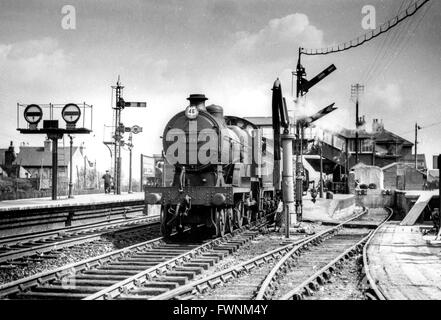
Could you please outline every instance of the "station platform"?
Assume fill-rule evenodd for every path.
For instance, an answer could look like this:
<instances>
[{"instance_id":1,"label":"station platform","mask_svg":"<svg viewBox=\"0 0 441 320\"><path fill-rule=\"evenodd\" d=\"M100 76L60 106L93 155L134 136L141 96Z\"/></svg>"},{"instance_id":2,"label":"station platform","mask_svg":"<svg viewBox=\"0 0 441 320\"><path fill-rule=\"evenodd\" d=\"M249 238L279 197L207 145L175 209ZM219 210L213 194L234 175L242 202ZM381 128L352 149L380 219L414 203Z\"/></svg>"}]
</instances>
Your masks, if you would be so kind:
<instances>
[{"instance_id":1,"label":"station platform","mask_svg":"<svg viewBox=\"0 0 441 320\"><path fill-rule=\"evenodd\" d=\"M314 222L325 222L334 223L344 221L354 215L355 205L355 199L354 195L342 194L334 194L333 199L317 198L315 203L312 202L310 195L303 197L303 221Z\"/></svg>"},{"instance_id":2,"label":"station platform","mask_svg":"<svg viewBox=\"0 0 441 320\"><path fill-rule=\"evenodd\" d=\"M441 247L431 245L423 235L420 230L420 226L401 226L399 221L393 221L385 224L380 228L371 240L367 248L367 256L370 272L379 289L387 299L396 300L441 300Z\"/></svg>"},{"instance_id":3,"label":"station platform","mask_svg":"<svg viewBox=\"0 0 441 320\"><path fill-rule=\"evenodd\" d=\"M427 191L419 190L405 191L405 198L415 198L416 200L415 204L414 204L399 225L406 226L410 226L415 224L418 219L433 197L439 194L438 190Z\"/></svg>"},{"instance_id":4,"label":"station platform","mask_svg":"<svg viewBox=\"0 0 441 320\"><path fill-rule=\"evenodd\" d=\"M22 234L49 231L65 228L81 226L98 223L109 222L128 219L146 214L153 214L153 210L146 209L144 198L144 193L140 192L129 194L125 193L120 195L108 194L99 194L77 195L70 199L66 197L61 197L55 201L50 198L40 198L0 201L0 238Z\"/></svg>"},{"instance_id":5,"label":"station platform","mask_svg":"<svg viewBox=\"0 0 441 320\"><path fill-rule=\"evenodd\" d=\"M112 203L122 203L130 201L144 200L144 192L135 192L130 194L126 193L123 193L119 195L111 194L96 194L76 195L70 199L65 196L60 196L57 200L53 200L47 197L43 198L36 198L13 200L0 201L0 214L3 212L21 210L29 210L47 208L72 207L76 206L93 205Z\"/></svg>"}]
</instances>

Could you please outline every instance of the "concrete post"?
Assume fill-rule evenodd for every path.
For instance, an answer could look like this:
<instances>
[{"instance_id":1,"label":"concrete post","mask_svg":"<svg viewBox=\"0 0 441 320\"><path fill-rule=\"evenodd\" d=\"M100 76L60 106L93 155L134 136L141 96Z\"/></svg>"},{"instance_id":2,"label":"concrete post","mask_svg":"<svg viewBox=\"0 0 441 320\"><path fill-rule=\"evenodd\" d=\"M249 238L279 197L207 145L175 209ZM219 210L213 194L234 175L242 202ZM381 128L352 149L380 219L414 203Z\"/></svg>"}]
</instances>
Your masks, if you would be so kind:
<instances>
[{"instance_id":1,"label":"concrete post","mask_svg":"<svg viewBox=\"0 0 441 320\"><path fill-rule=\"evenodd\" d=\"M49 137L52 141L52 200L57 200L57 188L58 160L58 136L54 135Z\"/></svg>"},{"instance_id":2,"label":"concrete post","mask_svg":"<svg viewBox=\"0 0 441 320\"><path fill-rule=\"evenodd\" d=\"M73 139L72 135L69 135L70 141L70 154L69 175L68 195L68 198L73 198L72 191L73 187L72 176L73 175L72 171L73 167L73 163L72 159L73 159L72 155L73 149Z\"/></svg>"},{"instance_id":3,"label":"concrete post","mask_svg":"<svg viewBox=\"0 0 441 320\"><path fill-rule=\"evenodd\" d=\"M320 177L319 194L320 198L323 198L323 161L322 146L322 142L319 142L320 152Z\"/></svg>"}]
</instances>

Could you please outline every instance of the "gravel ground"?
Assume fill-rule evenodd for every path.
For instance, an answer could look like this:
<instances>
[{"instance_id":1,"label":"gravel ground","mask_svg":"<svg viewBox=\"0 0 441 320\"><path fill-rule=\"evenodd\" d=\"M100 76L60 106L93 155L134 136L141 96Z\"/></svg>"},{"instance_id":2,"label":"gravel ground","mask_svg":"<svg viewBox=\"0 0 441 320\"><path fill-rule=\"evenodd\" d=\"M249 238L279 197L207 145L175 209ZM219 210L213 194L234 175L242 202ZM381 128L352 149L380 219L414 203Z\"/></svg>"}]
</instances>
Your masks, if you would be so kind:
<instances>
[{"instance_id":1,"label":"gravel ground","mask_svg":"<svg viewBox=\"0 0 441 320\"><path fill-rule=\"evenodd\" d=\"M362 273L362 255L360 254L349 260L346 260L341 269L339 269L338 273L334 274L330 280L330 282L321 287L314 295L305 299L306 300L365 300L363 292L364 276Z\"/></svg>"},{"instance_id":2,"label":"gravel ground","mask_svg":"<svg viewBox=\"0 0 441 320\"><path fill-rule=\"evenodd\" d=\"M275 249L288 244L287 240L281 232L275 232L271 229L265 230L250 242L231 255L227 257L213 267L196 277L195 280L203 278L211 274L227 269ZM230 290L229 286L238 284L238 282L246 282L251 285L257 281L257 286L260 282L260 278L265 271L267 264L262 267L253 269L252 274L246 274L231 282L226 284L222 284L217 288L204 293L197 296L197 299L206 299L211 300L219 298L222 299L232 299L236 293L236 289ZM330 227L319 224L309 223L302 223L300 228L301 232L296 234L291 233L290 241L299 240L307 236L321 231ZM254 289L252 287L250 293L248 298L252 298ZM247 277L253 278L247 281Z\"/></svg>"},{"instance_id":3,"label":"gravel ground","mask_svg":"<svg viewBox=\"0 0 441 320\"><path fill-rule=\"evenodd\" d=\"M247 244L231 255L220 261L220 263L209 269L198 277L198 279L207 276L207 274L211 274L227 269L251 259L257 256L265 253L282 246L288 244L287 240L282 232L274 232L272 228L269 230L262 230L262 234L260 234ZM290 233L290 240L296 241L308 236L308 235L316 233L329 228L329 226L324 226L320 224L310 223L304 223L301 224L302 233Z\"/></svg>"},{"instance_id":4,"label":"gravel ground","mask_svg":"<svg viewBox=\"0 0 441 320\"><path fill-rule=\"evenodd\" d=\"M109 235L103 236L102 240L86 243L63 249L47 252L38 257L34 256L23 258L10 264L2 264L0 267L0 285L9 282L24 278L41 272L45 272L69 264L78 262L82 260L97 256L138 243L159 237L159 232L151 236L147 237L142 237L125 238L122 233L118 233L118 237L113 237ZM45 256L50 258L43 258Z\"/></svg>"}]
</instances>

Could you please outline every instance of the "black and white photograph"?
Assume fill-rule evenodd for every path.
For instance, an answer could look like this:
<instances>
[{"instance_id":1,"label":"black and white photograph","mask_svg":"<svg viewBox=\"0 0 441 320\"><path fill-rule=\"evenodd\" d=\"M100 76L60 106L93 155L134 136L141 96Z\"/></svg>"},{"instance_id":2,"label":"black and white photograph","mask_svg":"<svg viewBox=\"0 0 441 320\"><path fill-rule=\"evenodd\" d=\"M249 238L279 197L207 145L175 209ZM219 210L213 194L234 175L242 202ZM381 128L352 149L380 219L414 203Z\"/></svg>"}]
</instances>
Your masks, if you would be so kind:
<instances>
[{"instance_id":1,"label":"black and white photograph","mask_svg":"<svg viewBox=\"0 0 441 320\"><path fill-rule=\"evenodd\" d=\"M394 300L441 300L441 216L440 212L441 120L441 1L431 0L0 0L0 306L21 301L55 304L83 300L101 300L101 308L129 300L144 308L151 306L165 319L269 317L309 301L341 301ZM84 301L74 309L92 304Z\"/></svg>"}]
</instances>

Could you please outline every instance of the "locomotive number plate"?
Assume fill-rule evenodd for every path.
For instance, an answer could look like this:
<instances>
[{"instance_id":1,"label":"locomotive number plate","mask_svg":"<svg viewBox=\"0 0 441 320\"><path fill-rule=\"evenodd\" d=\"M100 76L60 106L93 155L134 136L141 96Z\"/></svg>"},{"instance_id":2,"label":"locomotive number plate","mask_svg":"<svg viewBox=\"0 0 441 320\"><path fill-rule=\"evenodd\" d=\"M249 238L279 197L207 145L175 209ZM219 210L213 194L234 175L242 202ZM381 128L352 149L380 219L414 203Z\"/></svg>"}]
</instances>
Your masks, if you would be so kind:
<instances>
[{"instance_id":1,"label":"locomotive number plate","mask_svg":"<svg viewBox=\"0 0 441 320\"><path fill-rule=\"evenodd\" d=\"M196 106L188 106L185 111L185 114L188 119L194 119L198 117L199 112Z\"/></svg>"}]
</instances>

